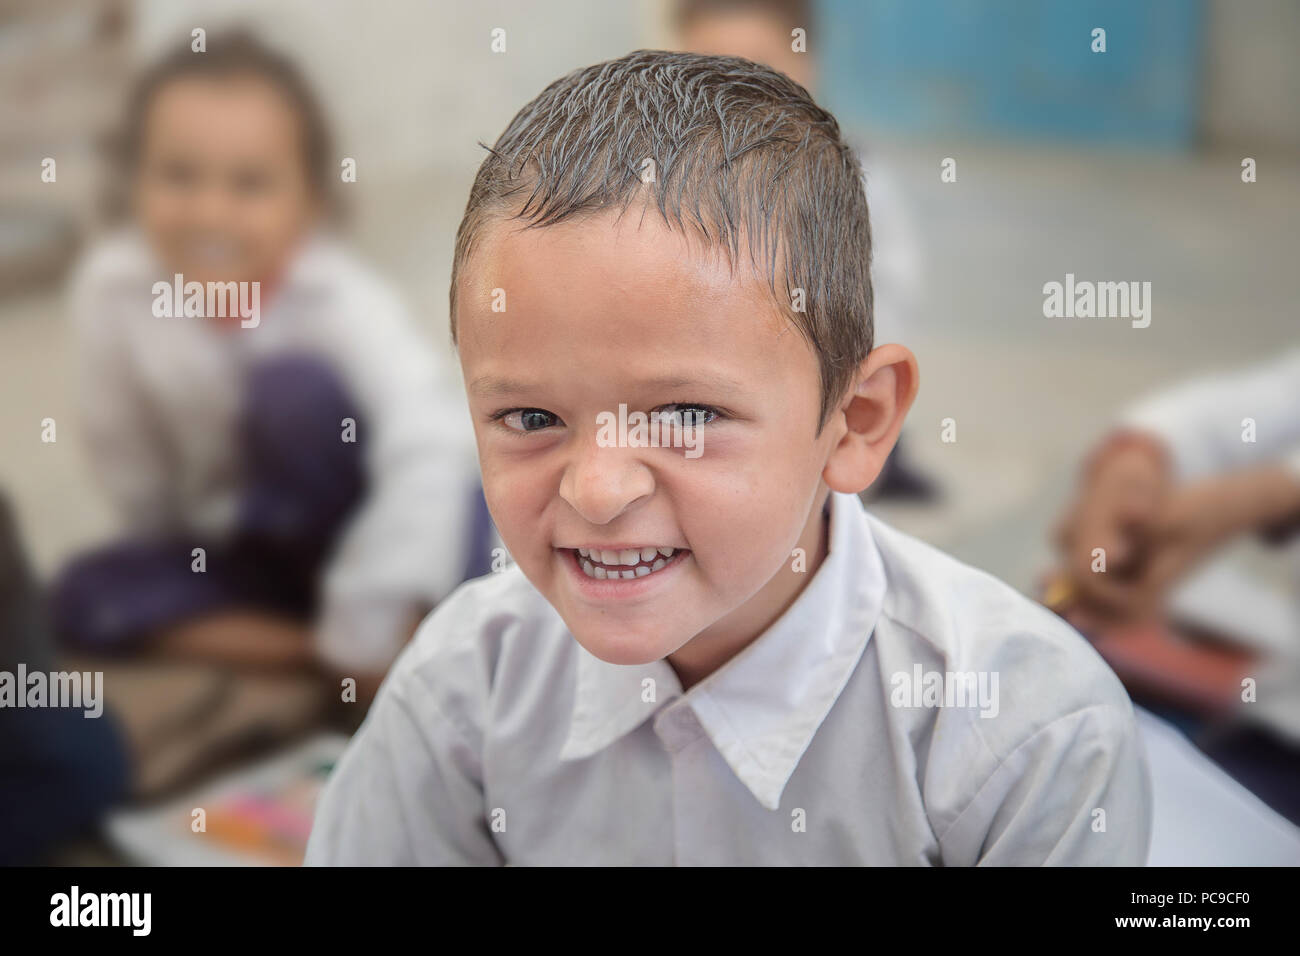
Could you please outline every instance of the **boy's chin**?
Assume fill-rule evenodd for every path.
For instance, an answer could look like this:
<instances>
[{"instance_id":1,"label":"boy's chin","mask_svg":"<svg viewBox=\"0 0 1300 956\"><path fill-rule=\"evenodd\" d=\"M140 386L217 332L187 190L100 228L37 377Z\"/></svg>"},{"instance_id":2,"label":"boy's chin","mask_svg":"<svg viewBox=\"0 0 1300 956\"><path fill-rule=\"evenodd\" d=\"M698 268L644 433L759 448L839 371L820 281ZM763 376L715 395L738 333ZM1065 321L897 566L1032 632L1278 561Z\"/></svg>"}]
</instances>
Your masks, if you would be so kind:
<instances>
[{"instance_id":1,"label":"boy's chin","mask_svg":"<svg viewBox=\"0 0 1300 956\"><path fill-rule=\"evenodd\" d=\"M644 665L663 659L678 649L689 640L689 636L678 640L662 632L636 633L614 626L565 621L577 641L588 652L606 663L628 666Z\"/></svg>"}]
</instances>

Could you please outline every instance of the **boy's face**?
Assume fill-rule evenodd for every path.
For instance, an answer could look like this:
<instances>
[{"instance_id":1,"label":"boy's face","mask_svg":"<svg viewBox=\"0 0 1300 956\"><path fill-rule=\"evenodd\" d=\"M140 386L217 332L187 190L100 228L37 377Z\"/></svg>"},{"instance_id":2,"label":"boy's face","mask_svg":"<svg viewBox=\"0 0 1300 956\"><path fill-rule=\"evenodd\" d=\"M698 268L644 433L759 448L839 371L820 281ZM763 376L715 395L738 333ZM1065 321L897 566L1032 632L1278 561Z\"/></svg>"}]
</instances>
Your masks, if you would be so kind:
<instances>
[{"instance_id":1,"label":"boy's face","mask_svg":"<svg viewBox=\"0 0 1300 956\"><path fill-rule=\"evenodd\" d=\"M283 266L315 211L305 171L298 119L289 103L266 83L254 79L179 79L161 88L149 106L135 186L135 213L163 265L193 281L267 281Z\"/></svg>"},{"instance_id":2,"label":"boy's face","mask_svg":"<svg viewBox=\"0 0 1300 956\"><path fill-rule=\"evenodd\" d=\"M490 225L461 273L457 314L459 350L476 432L487 502L509 552L587 650L610 663L637 664L664 658L703 632L726 643L755 637L784 610L810 574L821 539L822 469L844 427L833 424L817 435L820 383L816 357L797 331L780 315L765 281L755 277L744 254L733 278L727 261L667 227L657 213L629 211L620 221L611 213L533 230L509 222ZM631 413L688 409L706 420L697 430L698 458L683 447L601 447L598 415L618 415L620 403ZM661 569L600 578L583 569L593 548L600 565L615 559ZM807 573L793 571L791 552L800 546L808 553ZM504 290L505 311L493 311L494 290Z\"/></svg>"}]
</instances>

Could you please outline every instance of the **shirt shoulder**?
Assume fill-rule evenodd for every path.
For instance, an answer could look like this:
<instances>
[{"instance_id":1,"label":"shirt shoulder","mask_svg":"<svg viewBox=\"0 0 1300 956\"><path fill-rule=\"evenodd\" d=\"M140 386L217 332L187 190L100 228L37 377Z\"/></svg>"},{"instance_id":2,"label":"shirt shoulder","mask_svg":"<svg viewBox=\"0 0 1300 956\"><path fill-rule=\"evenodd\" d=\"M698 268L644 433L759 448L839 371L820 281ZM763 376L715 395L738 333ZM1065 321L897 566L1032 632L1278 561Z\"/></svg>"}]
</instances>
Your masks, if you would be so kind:
<instances>
[{"instance_id":1,"label":"shirt shoulder","mask_svg":"<svg viewBox=\"0 0 1300 956\"><path fill-rule=\"evenodd\" d=\"M69 283L73 321L81 326L91 322L102 323L106 317L118 314L112 306L122 298L127 296L132 302L147 301L152 282L165 278L158 267L141 235L133 228L122 228L97 241L74 266Z\"/></svg>"},{"instance_id":2,"label":"shirt shoulder","mask_svg":"<svg viewBox=\"0 0 1300 956\"><path fill-rule=\"evenodd\" d=\"M888 699L892 734L909 752L925 814L945 862L954 864L1143 863L1150 829L1151 790L1132 706L1119 680L1085 639L1063 620L995 578L871 518L887 581L885 604L872 640L885 696L904 685L909 700ZM954 687L967 693L966 707L946 697L940 706L923 698L918 707L913 686L918 677L946 695ZM1109 828L1095 826L1100 811L1108 814Z\"/></svg>"},{"instance_id":3,"label":"shirt shoulder","mask_svg":"<svg viewBox=\"0 0 1300 956\"><path fill-rule=\"evenodd\" d=\"M294 260L286 280L286 293L295 296L315 314L336 314L347 321L349 327L365 330L366 334L373 334L377 325L385 329L393 324L404 328L413 323L409 310L394 286L356 254L343 240L322 231L307 240Z\"/></svg>"},{"instance_id":4,"label":"shirt shoulder","mask_svg":"<svg viewBox=\"0 0 1300 956\"><path fill-rule=\"evenodd\" d=\"M537 696L518 694L523 683L545 683L548 675L572 665L576 644L558 614L514 564L506 569L464 583L443 600L418 628L415 636L395 662L379 694L391 696L417 711L433 709L473 744L481 743L483 721L496 708Z\"/></svg>"},{"instance_id":5,"label":"shirt shoulder","mask_svg":"<svg viewBox=\"0 0 1300 956\"><path fill-rule=\"evenodd\" d=\"M1054 722L1091 708L1112 709L1123 724L1132 722L1132 706L1122 684L1090 644L1064 620L1000 580L869 516L888 580L878 633L879 651L897 666L908 660L930 662L945 673L987 675L987 685L996 689L996 719L983 719L966 711L970 724L996 760L1004 759L1025 741Z\"/></svg>"},{"instance_id":6,"label":"shirt shoulder","mask_svg":"<svg viewBox=\"0 0 1300 956\"><path fill-rule=\"evenodd\" d=\"M276 304L286 319L278 347L294 347L323 354L339 370L364 408L371 411L376 422L393 431L454 431L463 445L470 432L458 422L454 427L427 412L431 404L459 410L463 403L458 373L446 355L437 350L396 286L356 255L343 241L324 233L310 238L295 259Z\"/></svg>"},{"instance_id":7,"label":"shirt shoulder","mask_svg":"<svg viewBox=\"0 0 1300 956\"><path fill-rule=\"evenodd\" d=\"M555 699L554 685L547 686L546 663L563 659L565 628L516 566L463 584L424 621L389 673L361 727L338 762L319 799L306 856L306 864L385 865L499 864L504 861L487 824L484 801L493 753L491 742L507 728L536 726L536 713L527 711L531 724L514 719L523 706L507 683L519 675L533 675L533 709L539 699Z\"/></svg>"}]
</instances>

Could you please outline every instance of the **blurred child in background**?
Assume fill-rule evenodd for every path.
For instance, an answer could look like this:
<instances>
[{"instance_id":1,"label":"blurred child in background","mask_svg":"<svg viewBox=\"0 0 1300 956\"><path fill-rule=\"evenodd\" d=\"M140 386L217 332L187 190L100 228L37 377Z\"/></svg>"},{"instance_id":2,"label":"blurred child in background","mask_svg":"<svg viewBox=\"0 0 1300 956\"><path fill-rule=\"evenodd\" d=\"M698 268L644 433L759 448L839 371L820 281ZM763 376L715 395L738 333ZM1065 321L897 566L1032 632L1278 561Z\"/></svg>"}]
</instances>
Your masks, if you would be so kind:
<instances>
[{"instance_id":1,"label":"blurred child in background","mask_svg":"<svg viewBox=\"0 0 1300 956\"><path fill-rule=\"evenodd\" d=\"M90 464L127 524L123 539L72 561L57 583L54 609L58 632L67 646L99 652L142 650L258 669L327 667L371 691L423 615L465 577L488 569L476 546L487 534L468 427L454 378L439 364L394 293L331 236L332 188L340 169L318 103L294 65L247 34L210 37L205 52L177 51L144 74L130 103L119 153L133 221L97 247L79 269L73 302ZM238 283L242 305L257 305L258 315L186 314L185 302L167 290L189 283Z\"/></svg>"},{"instance_id":2,"label":"blurred child in background","mask_svg":"<svg viewBox=\"0 0 1300 956\"><path fill-rule=\"evenodd\" d=\"M1116 429L1088 455L1075 498L1059 524L1057 535L1069 597L1061 609L1072 623L1092 636L1165 622L1173 590L1202 564L1245 535L1256 534L1273 543L1292 542L1300 530L1300 348L1250 368L1196 379L1147 397L1125 411ZM1204 750L1241 782L1294 823L1300 824L1300 746L1292 720L1289 740L1281 727L1258 719L1208 727L1196 737ZM1285 675L1300 674L1300 634L1288 652L1266 660L1258 670ZM1270 697L1298 694L1292 675L1270 690ZM1105 549L1106 573L1096 572L1096 549ZM1249 608L1234 608L1234 614L1248 618Z\"/></svg>"}]
</instances>

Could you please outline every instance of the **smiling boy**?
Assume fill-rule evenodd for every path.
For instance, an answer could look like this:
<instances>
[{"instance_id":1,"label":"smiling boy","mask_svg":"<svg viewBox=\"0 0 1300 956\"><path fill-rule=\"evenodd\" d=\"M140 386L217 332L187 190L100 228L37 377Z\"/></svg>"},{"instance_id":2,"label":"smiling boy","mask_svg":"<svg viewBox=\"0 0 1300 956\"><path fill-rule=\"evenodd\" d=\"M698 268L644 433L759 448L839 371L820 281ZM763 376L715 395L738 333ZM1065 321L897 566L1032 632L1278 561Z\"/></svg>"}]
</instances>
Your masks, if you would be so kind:
<instances>
[{"instance_id":1,"label":"smiling boy","mask_svg":"<svg viewBox=\"0 0 1300 956\"><path fill-rule=\"evenodd\" d=\"M490 510L516 566L466 585L440 606L399 661L320 800L308 863L645 864L939 864L1144 863L1151 798L1130 704L1118 682L1075 631L999 582L891 529L865 513L856 496L878 476L919 386L916 359L903 346L872 344L869 220L858 164L833 119L786 76L743 59L642 51L562 77L515 117L479 171L457 239L450 305ZM598 441L599 421L618 408L680 417L702 432L702 454ZM965 686L997 687L999 701L966 699Z\"/></svg>"}]
</instances>

